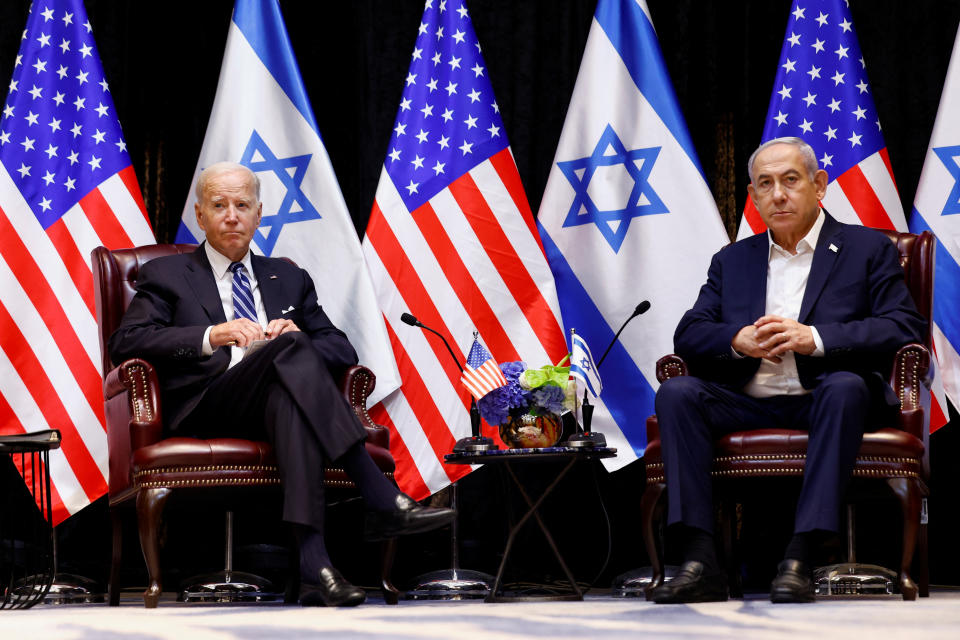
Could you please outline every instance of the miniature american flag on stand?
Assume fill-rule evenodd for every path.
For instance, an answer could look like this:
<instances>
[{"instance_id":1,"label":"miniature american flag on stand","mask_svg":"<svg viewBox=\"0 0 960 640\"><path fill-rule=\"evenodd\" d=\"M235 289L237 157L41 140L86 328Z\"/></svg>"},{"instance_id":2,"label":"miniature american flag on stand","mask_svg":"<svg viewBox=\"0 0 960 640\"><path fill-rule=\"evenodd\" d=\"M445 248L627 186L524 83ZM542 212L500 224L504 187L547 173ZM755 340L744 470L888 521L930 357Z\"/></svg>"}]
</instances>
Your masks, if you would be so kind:
<instances>
[{"instance_id":1,"label":"miniature american flag on stand","mask_svg":"<svg viewBox=\"0 0 960 640\"><path fill-rule=\"evenodd\" d=\"M903 231L908 230L903 209L896 187L878 116L867 80L864 61L853 26L850 11L844 0L795 0L789 18L762 141L788 136L800 137L815 149L820 167L828 173L830 180L823 204L833 217L842 222ZM765 226L748 198L737 239L763 231Z\"/></svg>"},{"instance_id":2,"label":"miniature american flag on stand","mask_svg":"<svg viewBox=\"0 0 960 640\"><path fill-rule=\"evenodd\" d=\"M55 524L105 494L108 466L99 344L95 314L93 282L89 254L99 244L112 249L155 242L82 1L80 0L39 0L32 5L0 121L0 382L0 433L11 434L55 428L62 432L62 448L50 453ZM20 469L28 483L34 469Z\"/></svg>"},{"instance_id":3,"label":"miniature american flag on stand","mask_svg":"<svg viewBox=\"0 0 960 640\"><path fill-rule=\"evenodd\" d=\"M566 354L554 283L514 161L486 67L465 3L458 0L427 0L364 241L364 252L401 376L401 388L371 409L373 419L391 429L391 451L397 463L396 477L401 489L416 499L427 497L471 470L465 465L444 466L443 459L458 439L471 434L469 415L470 397L460 380L460 371L442 343L400 323L401 314L408 310L456 344L456 338L470 335L475 328L496 361L556 362Z\"/></svg>"},{"instance_id":4,"label":"miniature american flag on stand","mask_svg":"<svg viewBox=\"0 0 960 640\"><path fill-rule=\"evenodd\" d=\"M506 379L495 361L487 350L480 343L476 337L467 358L461 381L475 399L479 400L492 391L507 384Z\"/></svg>"}]
</instances>

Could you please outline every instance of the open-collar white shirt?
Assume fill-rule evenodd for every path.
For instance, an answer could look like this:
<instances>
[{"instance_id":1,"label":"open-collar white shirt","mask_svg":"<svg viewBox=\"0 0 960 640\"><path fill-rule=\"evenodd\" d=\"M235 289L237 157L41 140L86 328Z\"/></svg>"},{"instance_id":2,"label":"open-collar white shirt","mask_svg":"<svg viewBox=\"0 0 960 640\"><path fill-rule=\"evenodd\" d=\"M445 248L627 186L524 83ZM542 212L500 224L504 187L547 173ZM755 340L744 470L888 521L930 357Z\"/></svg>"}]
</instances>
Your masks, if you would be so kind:
<instances>
[{"instance_id":1,"label":"open-collar white shirt","mask_svg":"<svg viewBox=\"0 0 960 640\"><path fill-rule=\"evenodd\" d=\"M798 320L815 250L825 219L824 212L820 210L812 227L796 246L797 254L792 254L774 242L772 234L768 229L769 247L765 314ZM746 394L755 397L768 397L778 395L798 395L809 393L800 383L794 352L789 351L781 355L781 363L776 363L763 358L756 373L743 389ZM816 347L811 355L821 358L824 354L823 342L816 328L810 326Z\"/></svg>"}]
</instances>

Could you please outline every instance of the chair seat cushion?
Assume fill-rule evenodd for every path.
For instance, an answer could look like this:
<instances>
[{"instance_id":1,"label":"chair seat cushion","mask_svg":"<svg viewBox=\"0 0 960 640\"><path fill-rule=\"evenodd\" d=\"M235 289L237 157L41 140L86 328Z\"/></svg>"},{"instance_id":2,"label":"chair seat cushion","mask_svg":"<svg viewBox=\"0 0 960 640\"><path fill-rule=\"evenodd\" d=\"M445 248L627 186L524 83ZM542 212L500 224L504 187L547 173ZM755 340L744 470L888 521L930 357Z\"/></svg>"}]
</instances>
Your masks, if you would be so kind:
<instances>
[{"instance_id":1,"label":"chair seat cushion","mask_svg":"<svg viewBox=\"0 0 960 640\"><path fill-rule=\"evenodd\" d=\"M185 437L172 437L135 450L132 457L132 470L136 484L142 487L167 487L260 485L279 484L280 477L271 445L267 442L233 438L219 438L205 439ZM385 473L392 474L395 467L393 459L388 450L368 442L365 446L378 468ZM352 485L342 469L328 468L325 474L325 481L336 486Z\"/></svg>"},{"instance_id":2,"label":"chair seat cushion","mask_svg":"<svg viewBox=\"0 0 960 640\"><path fill-rule=\"evenodd\" d=\"M808 436L805 431L782 429L761 429L731 433L715 441L714 476L725 477L802 475L805 464ZM915 476L920 473L924 446L919 438L898 429L886 428L864 435L855 465L854 476L865 477L888 477ZM644 455L648 483L664 482L660 440L649 443Z\"/></svg>"}]
</instances>

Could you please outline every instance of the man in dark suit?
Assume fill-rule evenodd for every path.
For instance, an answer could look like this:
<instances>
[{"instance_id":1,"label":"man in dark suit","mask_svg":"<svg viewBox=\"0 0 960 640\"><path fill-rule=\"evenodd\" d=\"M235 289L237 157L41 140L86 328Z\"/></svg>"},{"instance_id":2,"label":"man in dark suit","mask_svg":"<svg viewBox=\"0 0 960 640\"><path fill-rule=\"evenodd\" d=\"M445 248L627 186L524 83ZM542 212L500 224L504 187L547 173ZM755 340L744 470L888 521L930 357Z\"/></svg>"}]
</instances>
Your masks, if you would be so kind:
<instances>
[{"instance_id":1,"label":"man in dark suit","mask_svg":"<svg viewBox=\"0 0 960 640\"><path fill-rule=\"evenodd\" d=\"M371 540L430 530L448 524L455 516L454 510L422 507L394 487L382 474L364 448L365 430L339 393L335 381L346 368L357 363L357 356L346 335L331 323L320 306L309 274L283 260L254 255L248 248L262 215L257 175L242 165L220 162L202 171L197 184L196 217L207 239L194 253L153 259L141 268L135 297L108 345L113 361L141 356L155 364L161 382L166 428L177 435L265 437L274 445L284 493L283 518L293 524L300 545L301 603L312 605L357 605L365 599L364 591L348 583L332 566L323 539L324 506L323 467L331 461L343 467L357 485L367 504L366 535Z\"/></svg>"},{"instance_id":2,"label":"man in dark suit","mask_svg":"<svg viewBox=\"0 0 960 640\"><path fill-rule=\"evenodd\" d=\"M778 427L808 430L809 442L805 471L795 517L794 532L770 589L772 602L809 602L815 594L809 567L811 550L839 527L839 509L865 428L885 426L895 418L898 400L884 378L898 347L921 338L925 321L916 310L904 282L895 247L883 234L865 227L839 223L818 206L829 182L811 147L798 138L782 138L762 144L749 160L750 196L769 230L728 246L715 254L695 305L681 319L674 338L676 352L688 362L692 375L670 379L659 388L656 400L668 494L668 523L683 542L684 562L676 577L653 591L653 600L662 603L727 600L727 584L715 554L710 474L713 440L724 433L751 428Z\"/></svg>"}]
</instances>

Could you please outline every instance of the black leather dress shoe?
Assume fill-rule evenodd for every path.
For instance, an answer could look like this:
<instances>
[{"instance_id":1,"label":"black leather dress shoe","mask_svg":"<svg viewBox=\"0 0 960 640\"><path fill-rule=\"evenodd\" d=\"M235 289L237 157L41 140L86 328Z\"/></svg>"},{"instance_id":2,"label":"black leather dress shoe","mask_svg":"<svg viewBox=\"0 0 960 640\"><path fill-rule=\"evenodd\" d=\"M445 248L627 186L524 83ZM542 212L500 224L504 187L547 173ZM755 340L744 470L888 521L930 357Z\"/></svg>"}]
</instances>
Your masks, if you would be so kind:
<instances>
[{"instance_id":1,"label":"black leather dress shoe","mask_svg":"<svg viewBox=\"0 0 960 640\"><path fill-rule=\"evenodd\" d=\"M300 595L299 599L301 606L357 606L365 601L366 595L364 590L351 584L333 567L323 567L313 575L301 577Z\"/></svg>"},{"instance_id":2,"label":"black leather dress shoe","mask_svg":"<svg viewBox=\"0 0 960 640\"><path fill-rule=\"evenodd\" d=\"M456 511L449 508L438 508L422 506L401 492L396 498L393 509L388 511L367 510L365 518L365 539L370 540L382 540L404 535L429 531L449 524L456 516Z\"/></svg>"},{"instance_id":3,"label":"black leather dress shoe","mask_svg":"<svg viewBox=\"0 0 960 640\"><path fill-rule=\"evenodd\" d=\"M683 563L673 579L655 588L650 597L656 603L685 603L723 601L728 600L728 593L726 577L722 572L707 572L705 567L701 562L689 561Z\"/></svg>"},{"instance_id":4,"label":"black leather dress shoe","mask_svg":"<svg viewBox=\"0 0 960 640\"><path fill-rule=\"evenodd\" d=\"M804 563L799 560L791 559L785 559L778 566L778 574L771 583L770 599L774 603L792 603L813 602L815 593L810 571Z\"/></svg>"}]
</instances>

